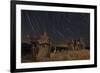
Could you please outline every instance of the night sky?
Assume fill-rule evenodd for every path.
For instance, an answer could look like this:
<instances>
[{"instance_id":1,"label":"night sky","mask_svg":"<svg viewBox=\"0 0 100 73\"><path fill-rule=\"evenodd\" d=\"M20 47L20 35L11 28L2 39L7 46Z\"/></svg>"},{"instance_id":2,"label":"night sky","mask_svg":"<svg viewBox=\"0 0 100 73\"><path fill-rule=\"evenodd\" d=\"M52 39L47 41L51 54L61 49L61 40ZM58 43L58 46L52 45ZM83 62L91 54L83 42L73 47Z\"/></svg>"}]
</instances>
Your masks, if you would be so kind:
<instances>
[{"instance_id":1,"label":"night sky","mask_svg":"<svg viewBox=\"0 0 100 73\"><path fill-rule=\"evenodd\" d=\"M52 41L53 42L55 42L56 43L61 41L64 40L79 39L80 37L86 40L87 42L85 43L89 43L90 39L89 41L90 37L89 39L90 35L90 14L88 13L80 13L64 12L56 12L46 11L42 11L22 10L21 13L21 34L22 40L26 40L24 38L28 36L26 35L32 36L30 35L40 34L44 32L48 32L47 33Z\"/></svg>"}]
</instances>

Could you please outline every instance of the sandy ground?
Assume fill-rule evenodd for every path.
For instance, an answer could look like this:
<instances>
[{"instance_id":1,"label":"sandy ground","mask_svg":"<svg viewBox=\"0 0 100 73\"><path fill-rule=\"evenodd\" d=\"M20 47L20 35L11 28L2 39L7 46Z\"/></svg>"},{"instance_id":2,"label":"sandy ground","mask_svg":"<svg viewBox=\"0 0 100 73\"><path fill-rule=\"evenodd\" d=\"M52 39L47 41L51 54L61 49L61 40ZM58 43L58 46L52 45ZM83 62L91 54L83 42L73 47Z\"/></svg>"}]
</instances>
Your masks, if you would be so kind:
<instances>
[{"instance_id":1,"label":"sandy ground","mask_svg":"<svg viewBox=\"0 0 100 73\"><path fill-rule=\"evenodd\" d=\"M73 50L65 51L67 50L58 51L55 53L50 53L50 58L49 56L46 60L46 57L44 61L63 61L67 60L65 61L74 60L83 60L90 59L90 50L84 49L80 49L82 50ZM35 61L33 57L32 59L32 55L31 54L24 56L22 59L22 63L33 62L37 62L39 61Z\"/></svg>"}]
</instances>

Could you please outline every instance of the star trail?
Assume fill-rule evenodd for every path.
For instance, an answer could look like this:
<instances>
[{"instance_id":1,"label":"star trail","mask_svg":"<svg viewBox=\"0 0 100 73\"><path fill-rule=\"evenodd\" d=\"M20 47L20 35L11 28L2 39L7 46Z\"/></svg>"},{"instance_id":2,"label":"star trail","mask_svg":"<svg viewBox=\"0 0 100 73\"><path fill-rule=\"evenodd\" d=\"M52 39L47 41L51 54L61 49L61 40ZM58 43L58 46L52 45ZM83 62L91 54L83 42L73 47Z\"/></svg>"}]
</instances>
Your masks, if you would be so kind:
<instances>
[{"instance_id":1,"label":"star trail","mask_svg":"<svg viewBox=\"0 0 100 73\"><path fill-rule=\"evenodd\" d=\"M82 13L66 12L60 12L44 11L38 11L26 10L22 10L21 13L21 35L22 39L28 35L40 34L44 32L48 32L47 33L52 41L55 41L56 43L62 41L60 40L64 40L79 39L81 37L87 40L88 45L89 44L90 38L90 14L88 13Z\"/></svg>"}]
</instances>

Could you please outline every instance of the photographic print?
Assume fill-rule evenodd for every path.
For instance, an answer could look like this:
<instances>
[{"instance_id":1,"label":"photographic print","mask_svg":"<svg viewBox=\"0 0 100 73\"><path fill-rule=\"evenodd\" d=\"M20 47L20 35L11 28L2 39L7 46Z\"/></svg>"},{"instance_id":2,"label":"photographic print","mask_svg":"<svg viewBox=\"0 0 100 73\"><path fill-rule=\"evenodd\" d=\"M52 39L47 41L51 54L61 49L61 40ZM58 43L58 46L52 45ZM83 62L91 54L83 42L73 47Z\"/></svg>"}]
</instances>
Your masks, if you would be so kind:
<instances>
[{"instance_id":1,"label":"photographic print","mask_svg":"<svg viewBox=\"0 0 100 73\"><path fill-rule=\"evenodd\" d=\"M36 2L20 1L11 1L11 72L31 71L51 70L64 69L83 68L92 67L96 67L97 63L97 59L96 52L97 51L96 46L96 21L96 6L84 5L65 4L51 3Z\"/></svg>"},{"instance_id":2,"label":"photographic print","mask_svg":"<svg viewBox=\"0 0 100 73\"><path fill-rule=\"evenodd\" d=\"M39 11L34 11L22 10L21 13L21 22L22 20L21 27L21 57L22 63L25 62L38 62L53 61L76 60L83 60L90 59L90 24L90 14L88 13L77 13L67 12L63 12Z\"/></svg>"}]
</instances>

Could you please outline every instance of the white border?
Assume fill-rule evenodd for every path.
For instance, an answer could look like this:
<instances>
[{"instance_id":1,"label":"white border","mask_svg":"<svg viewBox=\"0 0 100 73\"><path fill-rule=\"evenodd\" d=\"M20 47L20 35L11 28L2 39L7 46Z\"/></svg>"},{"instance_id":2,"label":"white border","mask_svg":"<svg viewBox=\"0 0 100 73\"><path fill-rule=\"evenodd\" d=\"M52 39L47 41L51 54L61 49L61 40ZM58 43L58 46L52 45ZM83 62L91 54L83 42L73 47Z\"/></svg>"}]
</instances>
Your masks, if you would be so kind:
<instances>
[{"instance_id":1,"label":"white border","mask_svg":"<svg viewBox=\"0 0 100 73\"><path fill-rule=\"evenodd\" d=\"M16 69L31 68L47 67L62 66L66 66L79 65L94 64L94 9L90 9L78 8L62 7L57 7L47 6L43 6L29 5L16 5ZM60 11L65 12L78 12L82 13L82 12L86 13L90 13L90 49L91 47L90 52L90 60L83 60L79 61L81 60L75 61L64 61L50 62L45 62L31 63L21 63L21 11L22 9L27 10L35 10L50 11L58 11L62 12Z\"/></svg>"}]
</instances>

